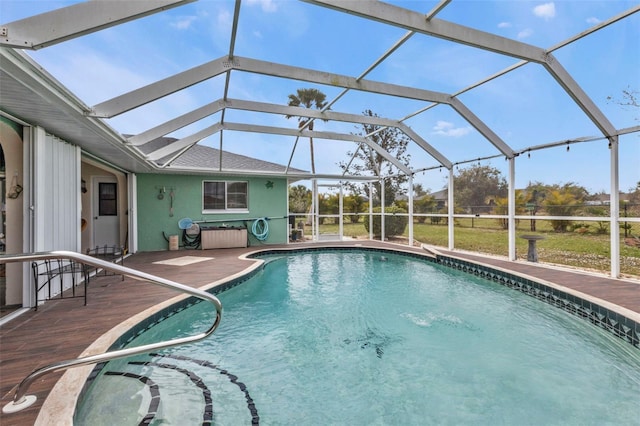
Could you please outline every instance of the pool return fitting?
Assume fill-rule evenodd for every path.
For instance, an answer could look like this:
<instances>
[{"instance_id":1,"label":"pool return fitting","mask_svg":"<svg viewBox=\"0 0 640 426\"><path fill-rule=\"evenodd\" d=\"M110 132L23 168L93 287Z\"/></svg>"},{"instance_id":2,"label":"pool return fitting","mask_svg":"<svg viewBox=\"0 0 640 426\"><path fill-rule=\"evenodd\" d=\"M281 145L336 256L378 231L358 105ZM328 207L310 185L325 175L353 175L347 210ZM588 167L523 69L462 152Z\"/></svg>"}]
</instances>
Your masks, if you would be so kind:
<instances>
[{"instance_id":1,"label":"pool return fitting","mask_svg":"<svg viewBox=\"0 0 640 426\"><path fill-rule=\"evenodd\" d=\"M53 251L36 253L4 255L0 256L0 264L51 259L66 259L124 275L134 279L140 280L182 292L209 302L213 304L216 312L214 322L205 332L194 335L146 345L122 349L95 355L52 363L33 371L21 381L15 392L13 401L5 405L2 409L3 414L15 413L31 406L36 400L36 395L26 395L29 386L38 378L50 372L62 371L74 367L100 363L194 342L206 338L216 330L221 320L222 314L222 305L218 298L210 293L143 272L102 260L86 255L70 251Z\"/></svg>"}]
</instances>

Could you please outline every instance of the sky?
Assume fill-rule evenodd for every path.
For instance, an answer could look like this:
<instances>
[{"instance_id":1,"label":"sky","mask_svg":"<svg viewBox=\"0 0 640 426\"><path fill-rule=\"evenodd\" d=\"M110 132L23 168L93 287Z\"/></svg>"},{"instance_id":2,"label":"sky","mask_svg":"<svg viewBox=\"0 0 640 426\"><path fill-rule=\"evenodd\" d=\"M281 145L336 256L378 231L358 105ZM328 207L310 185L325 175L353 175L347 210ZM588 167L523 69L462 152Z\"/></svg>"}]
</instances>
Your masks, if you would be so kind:
<instances>
[{"instance_id":1,"label":"sky","mask_svg":"<svg viewBox=\"0 0 640 426\"><path fill-rule=\"evenodd\" d=\"M185 70L228 55L235 2L230 0L202 0L36 51L27 53L87 105L91 106ZM238 32L233 49L236 56L358 77L405 35L407 30L293 0L243 0L241 5ZM459 100L515 151L582 137L603 135L542 65L530 63L457 96ZM546 49L638 5L637 1L607 0L510 1L452 0L436 18ZM623 89L634 90L640 101L640 12L553 52L554 56L618 130L640 125L640 109L621 106ZM415 33L364 78L370 80L454 94L521 61L517 59ZM412 117L431 103L350 90L330 107L335 111L361 115L367 109L382 117L398 120L411 116L404 123L456 165L456 170L476 164L492 166L508 177L508 163L496 148L451 107L441 104ZM610 192L610 157L607 139L522 153L516 160L516 189L531 183L583 185L589 192ZM106 121L121 134L136 134L224 96L225 76L218 76ZM282 164L305 170L310 170L308 141L293 137L224 131L222 149ZM289 95L300 88L316 88L326 94L328 102L340 97L341 88L234 71L229 82L228 98L286 105ZM620 190L627 191L640 182L640 132L620 137ZM447 172L418 145L409 145L412 169L428 169L415 175L415 182L434 192L447 186ZM340 174L339 161L347 162L356 145L350 142L315 139L316 168L319 173ZM76 3L72 1L3 0L0 4L0 21L5 23ZM228 110L223 120L297 129L297 120L276 115ZM316 122L314 130L361 134L362 130L353 123ZM220 113L171 134L179 139L222 120ZM421 13L429 13L437 1L391 1L395 5ZM220 148L218 133L199 143Z\"/></svg>"}]
</instances>

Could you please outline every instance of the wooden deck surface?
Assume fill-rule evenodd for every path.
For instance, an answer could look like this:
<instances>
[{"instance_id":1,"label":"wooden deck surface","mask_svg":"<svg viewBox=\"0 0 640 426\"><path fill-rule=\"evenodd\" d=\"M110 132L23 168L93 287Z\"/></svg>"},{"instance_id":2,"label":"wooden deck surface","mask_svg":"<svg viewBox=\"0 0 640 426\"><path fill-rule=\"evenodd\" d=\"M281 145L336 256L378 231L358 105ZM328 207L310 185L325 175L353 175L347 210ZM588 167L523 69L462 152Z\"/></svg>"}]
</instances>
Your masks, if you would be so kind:
<instances>
[{"instance_id":1,"label":"wooden deck surface","mask_svg":"<svg viewBox=\"0 0 640 426\"><path fill-rule=\"evenodd\" d=\"M50 301L39 307L38 311L30 310L0 327L0 405L4 406L11 401L18 383L34 369L53 362L77 357L97 338L124 320L160 302L177 295L172 291L128 278L122 281L120 276L109 276L91 279L88 291L88 305L84 307L82 298ZM259 246L243 249L193 250L139 253L126 258L125 266L195 287L200 287L241 271L250 266L252 261L238 259L242 254L260 249ZM463 253L440 251L446 255L451 255L525 274L588 294L626 308L640 314L640 281L611 279L605 276L547 267L543 265L524 262L511 262L501 259ZM52 373L35 382L29 390L29 394L35 394L39 398L33 406L21 412L12 414L0 414L0 422L3 426L30 425L35 421L42 403L62 373ZM182 256L193 256L213 258L186 266L176 266L153 263ZM370 241L357 241L361 246L378 246L418 251L424 253L422 249ZM263 248L298 248L309 244L299 244L285 246L267 246ZM354 243L336 243L340 245L351 245Z\"/></svg>"}]
</instances>

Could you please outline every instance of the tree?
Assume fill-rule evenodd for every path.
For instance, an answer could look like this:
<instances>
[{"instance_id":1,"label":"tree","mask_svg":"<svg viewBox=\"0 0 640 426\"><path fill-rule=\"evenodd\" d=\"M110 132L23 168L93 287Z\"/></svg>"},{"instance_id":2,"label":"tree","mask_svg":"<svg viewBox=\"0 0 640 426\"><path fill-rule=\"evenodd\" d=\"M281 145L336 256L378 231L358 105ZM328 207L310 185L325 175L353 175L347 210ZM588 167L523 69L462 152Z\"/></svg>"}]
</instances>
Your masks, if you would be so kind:
<instances>
[{"instance_id":1,"label":"tree","mask_svg":"<svg viewBox=\"0 0 640 426\"><path fill-rule=\"evenodd\" d=\"M288 106L312 108L323 109L327 104L325 100L327 95L314 88L309 88L307 89L297 89L297 94L291 94L287 97L289 98ZM308 130L313 131L314 121L308 117L302 117L298 116L298 126L300 129L304 127L308 124ZM314 153L313 138L309 136L310 147L311 165L312 172L315 176L315 162ZM292 115L287 115L286 119L293 117Z\"/></svg>"},{"instance_id":2,"label":"tree","mask_svg":"<svg viewBox=\"0 0 640 426\"><path fill-rule=\"evenodd\" d=\"M640 108L640 91L636 89L631 88L631 86L626 87L628 88L622 90L622 98L615 98L611 96L607 96L607 101L611 103L615 103L625 108L632 108L630 109ZM636 117L635 120L640 120L640 118Z\"/></svg>"},{"instance_id":3,"label":"tree","mask_svg":"<svg viewBox=\"0 0 640 426\"><path fill-rule=\"evenodd\" d=\"M428 194L429 192L429 190L425 190L422 184L418 183L417 183L413 185L414 197L416 198L421 197Z\"/></svg>"},{"instance_id":4,"label":"tree","mask_svg":"<svg viewBox=\"0 0 640 426\"><path fill-rule=\"evenodd\" d=\"M579 203L574 194L568 191L552 190L546 196L543 204L548 214L552 216L570 216L574 209ZM551 224L556 232L566 232L567 228L572 222L569 220L559 220L551 220Z\"/></svg>"},{"instance_id":5,"label":"tree","mask_svg":"<svg viewBox=\"0 0 640 426\"><path fill-rule=\"evenodd\" d=\"M391 236L402 235L404 232L408 223L408 217L406 216L407 210L397 206L393 205L385 208L385 236ZM377 214L373 216L372 222L373 226L372 232L376 236L381 236L381 216ZM367 232L369 232L369 221L365 220L364 225ZM381 208L377 207L373 209L373 213L381 213Z\"/></svg>"},{"instance_id":6,"label":"tree","mask_svg":"<svg viewBox=\"0 0 640 426\"><path fill-rule=\"evenodd\" d=\"M303 185L298 185L296 186L291 186L289 189L289 208L290 212L297 213L307 213L311 205L312 191Z\"/></svg>"},{"instance_id":7,"label":"tree","mask_svg":"<svg viewBox=\"0 0 640 426\"><path fill-rule=\"evenodd\" d=\"M476 213L484 211L490 211L491 207L491 202L499 198L503 198L507 196L507 182L498 169L488 166L475 165L459 171L454 177L454 189L456 205L470 210L471 213Z\"/></svg>"},{"instance_id":8,"label":"tree","mask_svg":"<svg viewBox=\"0 0 640 426\"><path fill-rule=\"evenodd\" d=\"M423 214L433 212L436 208L437 204L435 198L431 195L426 194L416 197L413 202L414 213ZM417 216L415 220L419 223L424 223L427 217L423 216ZM441 219L432 217L431 219Z\"/></svg>"},{"instance_id":9,"label":"tree","mask_svg":"<svg viewBox=\"0 0 640 426\"><path fill-rule=\"evenodd\" d=\"M515 215L522 215L527 212L526 207L526 202L525 202L527 195L523 190L515 190ZM493 208L494 213L498 215L508 215L508 197L501 197L496 199L495 200L495 205ZM496 219L503 229L508 229L508 219L504 218ZM516 224L519 222L516 220ZM535 230L532 225L533 230Z\"/></svg>"},{"instance_id":10,"label":"tree","mask_svg":"<svg viewBox=\"0 0 640 426\"><path fill-rule=\"evenodd\" d=\"M402 186L408 179L407 175L397 173L394 165L365 143L361 143L355 152L347 152L348 156L354 159L351 164L343 162L337 163L344 173L348 172L354 175L362 175L369 171L373 171L374 175L379 177L388 176L384 181L385 205L390 206L396 199L398 195L404 193ZM356 134L367 138L381 147L405 165L409 166L410 156L406 152L410 139L397 128L385 127L362 123L362 132ZM359 194L366 193L364 185L350 184L350 189L355 193ZM374 182L374 196L376 200L381 200L381 186L379 182ZM370 110L364 110L363 115L371 117L379 117Z\"/></svg>"},{"instance_id":11,"label":"tree","mask_svg":"<svg viewBox=\"0 0 640 426\"><path fill-rule=\"evenodd\" d=\"M360 218L360 214L366 210L367 204L366 200L361 196L357 194L351 194L344 196L343 201L344 213L352 213L347 216L350 219L351 223L355 223L359 222Z\"/></svg>"}]
</instances>

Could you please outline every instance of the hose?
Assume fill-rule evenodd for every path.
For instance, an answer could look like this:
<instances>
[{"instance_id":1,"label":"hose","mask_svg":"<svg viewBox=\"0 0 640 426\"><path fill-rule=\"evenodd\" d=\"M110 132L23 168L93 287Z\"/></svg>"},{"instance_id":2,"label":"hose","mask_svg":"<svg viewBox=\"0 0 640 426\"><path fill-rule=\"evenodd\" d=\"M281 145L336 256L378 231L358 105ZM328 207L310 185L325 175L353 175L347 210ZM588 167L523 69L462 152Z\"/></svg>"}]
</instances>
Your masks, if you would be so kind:
<instances>
[{"instance_id":1,"label":"hose","mask_svg":"<svg viewBox=\"0 0 640 426\"><path fill-rule=\"evenodd\" d=\"M267 240L269 233L269 229L267 221L267 218L258 218L253 222L252 229L252 233L257 240L262 241Z\"/></svg>"}]
</instances>

